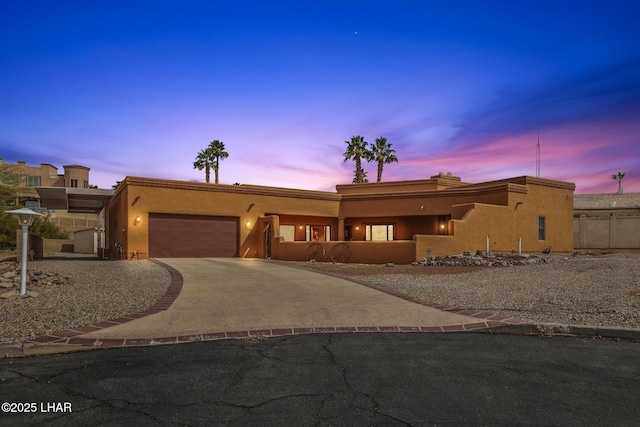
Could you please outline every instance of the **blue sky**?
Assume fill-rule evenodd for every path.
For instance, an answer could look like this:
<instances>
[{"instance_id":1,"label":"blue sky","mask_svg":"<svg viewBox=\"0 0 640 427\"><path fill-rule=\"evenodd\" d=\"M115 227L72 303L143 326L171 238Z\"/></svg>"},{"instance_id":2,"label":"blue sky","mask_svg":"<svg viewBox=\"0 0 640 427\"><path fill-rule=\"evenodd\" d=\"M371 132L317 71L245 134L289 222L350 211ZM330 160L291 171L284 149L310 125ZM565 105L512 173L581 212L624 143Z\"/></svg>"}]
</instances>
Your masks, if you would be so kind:
<instances>
[{"instance_id":1,"label":"blue sky","mask_svg":"<svg viewBox=\"0 0 640 427\"><path fill-rule=\"evenodd\" d=\"M616 192L610 174L625 171L624 190L640 192L640 3L636 1L540 1L533 4L509 1L271 1L204 1L48 1L2 2L0 11L0 156L6 162L25 161L29 164L81 164L91 168L91 183L106 189L126 175L204 181L204 172L192 169L196 153L214 139L223 140L230 155L220 166L220 182L328 190L352 181L354 164L343 161L344 141L361 134L368 142L385 135L400 161L384 168L383 181L427 178L440 172L450 172L471 183L536 173L536 142L540 133L542 177L576 182L578 193ZM370 179L375 179L375 164L364 165Z\"/></svg>"}]
</instances>

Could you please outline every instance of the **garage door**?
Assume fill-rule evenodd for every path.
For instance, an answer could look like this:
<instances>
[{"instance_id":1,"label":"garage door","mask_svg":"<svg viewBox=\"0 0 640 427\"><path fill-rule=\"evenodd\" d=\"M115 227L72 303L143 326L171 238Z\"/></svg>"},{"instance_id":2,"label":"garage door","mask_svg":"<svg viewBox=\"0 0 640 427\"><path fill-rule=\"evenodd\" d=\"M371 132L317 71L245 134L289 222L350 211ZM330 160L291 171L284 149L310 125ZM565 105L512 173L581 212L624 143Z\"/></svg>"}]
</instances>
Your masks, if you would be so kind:
<instances>
[{"instance_id":1,"label":"garage door","mask_svg":"<svg viewBox=\"0 0 640 427\"><path fill-rule=\"evenodd\" d=\"M149 213L149 256L156 258L213 257L238 257L238 242L239 219L235 217L180 215Z\"/></svg>"}]
</instances>

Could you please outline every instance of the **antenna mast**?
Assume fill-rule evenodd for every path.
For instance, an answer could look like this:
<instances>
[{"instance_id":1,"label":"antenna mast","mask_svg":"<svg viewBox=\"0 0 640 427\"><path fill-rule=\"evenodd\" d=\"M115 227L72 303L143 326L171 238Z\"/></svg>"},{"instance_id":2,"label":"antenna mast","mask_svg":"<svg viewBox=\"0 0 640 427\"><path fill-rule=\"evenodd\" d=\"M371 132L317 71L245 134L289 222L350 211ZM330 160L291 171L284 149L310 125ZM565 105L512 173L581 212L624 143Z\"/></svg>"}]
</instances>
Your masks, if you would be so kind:
<instances>
[{"instance_id":1,"label":"antenna mast","mask_svg":"<svg viewBox=\"0 0 640 427\"><path fill-rule=\"evenodd\" d=\"M538 131L538 139L536 151L536 177L540 178L540 147L539 128Z\"/></svg>"}]
</instances>

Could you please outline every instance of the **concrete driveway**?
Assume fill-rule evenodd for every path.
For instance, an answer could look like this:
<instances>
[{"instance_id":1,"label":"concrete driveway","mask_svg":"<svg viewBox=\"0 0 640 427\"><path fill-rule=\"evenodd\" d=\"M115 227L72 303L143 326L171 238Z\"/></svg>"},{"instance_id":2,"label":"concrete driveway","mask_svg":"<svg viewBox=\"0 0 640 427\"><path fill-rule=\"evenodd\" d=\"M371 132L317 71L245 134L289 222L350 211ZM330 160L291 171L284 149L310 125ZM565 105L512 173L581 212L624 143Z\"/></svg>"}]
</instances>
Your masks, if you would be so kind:
<instances>
[{"instance_id":1,"label":"concrete driveway","mask_svg":"<svg viewBox=\"0 0 640 427\"><path fill-rule=\"evenodd\" d=\"M334 330L376 330L375 327L422 327L450 327L454 330L465 330L459 325L477 325L485 319L444 311L402 299L350 281L300 269L282 266L258 260L231 258L159 259L183 275L183 288L173 303L166 310L124 323L81 335L82 338L149 339L234 331L266 331L265 335L277 335L272 331L299 328L330 328Z\"/></svg>"}]
</instances>

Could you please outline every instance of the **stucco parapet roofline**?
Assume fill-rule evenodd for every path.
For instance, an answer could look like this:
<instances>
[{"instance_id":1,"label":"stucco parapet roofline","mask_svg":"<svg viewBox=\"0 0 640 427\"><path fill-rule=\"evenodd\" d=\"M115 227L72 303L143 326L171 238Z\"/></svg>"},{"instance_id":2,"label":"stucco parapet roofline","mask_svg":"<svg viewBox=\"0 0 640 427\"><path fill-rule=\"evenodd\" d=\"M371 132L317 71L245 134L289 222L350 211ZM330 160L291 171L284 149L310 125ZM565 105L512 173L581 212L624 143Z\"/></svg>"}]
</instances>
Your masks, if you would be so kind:
<instances>
[{"instance_id":1,"label":"stucco parapet roofline","mask_svg":"<svg viewBox=\"0 0 640 427\"><path fill-rule=\"evenodd\" d=\"M124 182L130 186L140 186L198 191L218 192L270 196L300 198L334 201L341 201L341 196L335 193L316 191L263 186L246 184L239 185L217 184L172 180L127 176Z\"/></svg>"},{"instance_id":2,"label":"stucco parapet roofline","mask_svg":"<svg viewBox=\"0 0 640 427\"><path fill-rule=\"evenodd\" d=\"M529 189L523 185L506 182L495 184L487 185L468 186L457 188L408 192L388 193L356 194L342 194L342 200L382 199L406 198L445 197L469 196L494 193L499 192L507 192L527 194Z\"/></svg>"},{"instance_id":3,"label":"stucco parapet roofline","mask_svg":"<svg viewBox=\"0 0 640 427\"><path fill-rule=\"evenodd\" d=\"M545 178L541 178L529 176L519 176L521 177L516 177L499 180L484 182L485 183L473 184L469 185L468 187L482 186L487 185L491 185L505 182L522 185L537 185L555 188L570 190L575 191L575 183L555 180Z\"/></svg>"},{"instance_id":4,"label":"stucco parapet roofline","mask_svg":"<svg viewBox=\"0 0 640 427\"><path fill-rule=\"evenodd\" d=\"M90 168L82 165L73 164L71 165L63 165L63 168L72 168L83 169L89 171L90 171Z\"/></svg>"},{"instance_id":5,"label":"stucco parapet roofline","mask_svg":"<svg viewBox=\"0 0 640 427\"><path fill-rule=\"evenodd\" d=\"M472 184L465 182L461 182L459 177L445 176L440 177L436 176L429 179L396 181L376 182L353 184L340 184L336 185L336 189L337 193L342 195L363 194L358 191L363 189L366 194L383 194L410 193L418 191L432 191L427 189L416 190L415 187L432 187L437 186L460 187L466 186ZM414 187L413 189L402 189L402 187ZM375 192L371 190L379 190Z\"/></svg>"}]
</instances>

